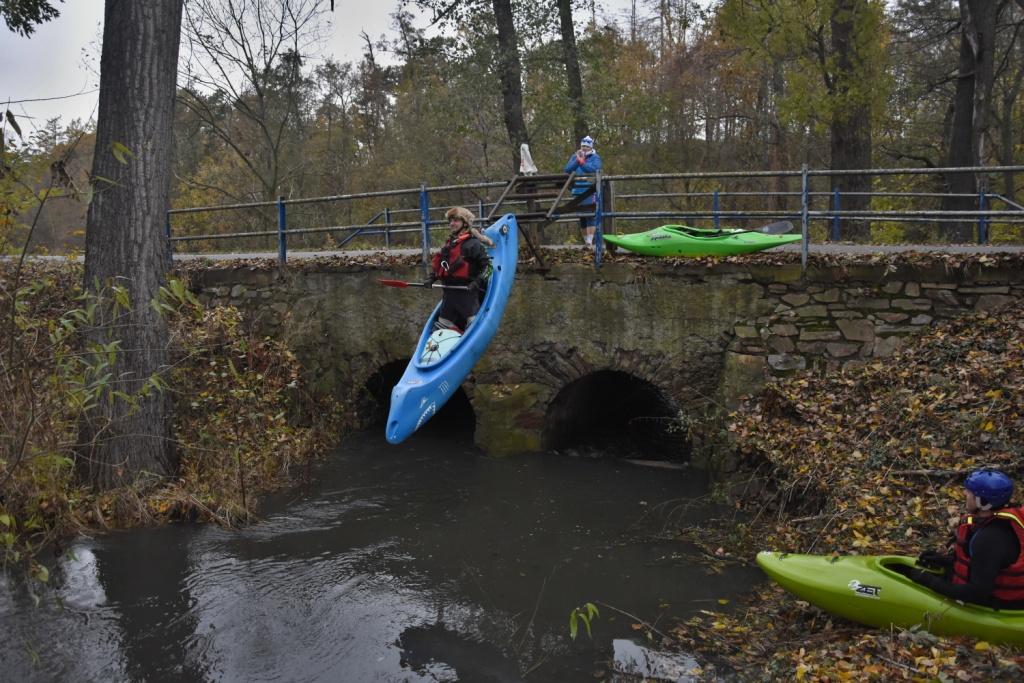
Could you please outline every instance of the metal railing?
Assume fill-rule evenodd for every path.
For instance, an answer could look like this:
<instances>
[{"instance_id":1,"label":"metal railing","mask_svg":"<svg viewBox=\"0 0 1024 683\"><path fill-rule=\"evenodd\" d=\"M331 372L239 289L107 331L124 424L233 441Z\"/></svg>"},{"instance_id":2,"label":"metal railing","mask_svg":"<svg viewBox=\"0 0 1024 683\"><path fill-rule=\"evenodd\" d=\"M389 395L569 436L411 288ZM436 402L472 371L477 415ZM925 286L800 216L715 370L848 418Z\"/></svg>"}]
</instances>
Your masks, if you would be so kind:
<instances>
[{"instance_id":1,"label":"metal railing","mask_svg":"<svg viewBox=\"0 0 1024 683\"><path fill-rule=\"evenodd\" d=\"M560 215L557 223L576 223L582 218L593 218L597 227L595 264L600 266L603 246L600 236L619 222L673 219L696 223L706 221L719 230L723 219L742 224L755 219L799 219L802 237L802 264L806 266L812 224L826 227L822 239L841 241L844 223L851 221L878 223L974 224L978 244L988 244L992 222L1011 227L1024 223L1024 206L988 189L987 175L1022 172L1024 166L839 170L815 170L804 166L800 171L725 171L581 176L596 183L596 204L580 212ZM411 241L421 249L424 264L428 263L432 229L445 230L444 211L456 204L475 208L478 216L485 216L496 204L490 192L504 188L506 181L434 186L305 198L174 209L167 214L166 235L173 249L175 243L222 240L275 239L279 264L283 267L294 239L321 234L345 234L336 249L350 244L357 238L383 238L383 249L391 249L403 235L418 235ZM812 187L828 181L849 176L866 176L877 182L891 176L932 176L941 179L955 173L976 173L983 189L975 194L922 191L888 190L842 192L840 187ZM174 235L171 222L191 215L249 211L258 214L255 223L264 229ZM326 207L332 205L346 205L350 216L360 212L371 217L341 225L292 227L296 211L305 206ZM954 199L975 204L976 209L908 208L843 209L843 200L867 197L869 206L887 200L918 205ZM527 201L502 202L501 213L514 212ZM266 211L273 209L277 223L271 229ZM623 187L639 184L639 191L623 192ZM532 200L533 206L544 206L545 199ZM683 189L670 190L666 184L684 185ZM789 184L798 181L800 190L788 189ZM762 186L771 180L777 188ZM449 199L434 204L437 198Z\"/></svg>"}]
</instances>

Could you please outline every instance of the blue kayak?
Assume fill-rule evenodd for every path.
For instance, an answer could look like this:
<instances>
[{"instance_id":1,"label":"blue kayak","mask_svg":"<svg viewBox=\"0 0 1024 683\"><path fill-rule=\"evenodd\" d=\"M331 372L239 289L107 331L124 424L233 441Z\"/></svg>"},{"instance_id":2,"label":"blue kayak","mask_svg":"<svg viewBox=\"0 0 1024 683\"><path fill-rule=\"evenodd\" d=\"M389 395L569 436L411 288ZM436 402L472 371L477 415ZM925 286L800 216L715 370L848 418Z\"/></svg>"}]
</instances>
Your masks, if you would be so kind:
<instances>
[{"instance_id":1,"label":"blue kayak","mask_svg":"<svg viewBox=\"0 0 1024 683\"><path fill-rule=\"evenodd\" d=\"M424 327L413 355L403 375L392 391L390 409L386 429L386 439L393 444L401 443L439 411L460 385L486 350L500 323L512 288L518 257L518 226L514 215L508 213L483 232L496 244L488 248L493 272L478 314L463 335L450 331L434 332L433 326L440 309L439 302Z\"/></svg>"}]
</instances>

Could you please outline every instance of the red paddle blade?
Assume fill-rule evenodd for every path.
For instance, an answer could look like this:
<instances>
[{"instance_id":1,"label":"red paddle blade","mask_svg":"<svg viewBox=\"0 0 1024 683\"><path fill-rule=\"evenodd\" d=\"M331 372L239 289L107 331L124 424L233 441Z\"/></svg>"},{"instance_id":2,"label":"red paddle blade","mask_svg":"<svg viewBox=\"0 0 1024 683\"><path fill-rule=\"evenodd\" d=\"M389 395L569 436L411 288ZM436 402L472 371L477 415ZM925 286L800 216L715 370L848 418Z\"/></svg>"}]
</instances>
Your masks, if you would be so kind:
<instances>
[{"instance_id":1,"label":"red paddle blade","mask_svg":"<svg viewBox=\"0 0 1024 683\"><path fill-rule=\"evenodd\" d=\"M384 286L400 288L405 288L411 285L410 283L403 281L399 280L383 279L379 279L379 283Z\"/></svg>"}]
</instances>

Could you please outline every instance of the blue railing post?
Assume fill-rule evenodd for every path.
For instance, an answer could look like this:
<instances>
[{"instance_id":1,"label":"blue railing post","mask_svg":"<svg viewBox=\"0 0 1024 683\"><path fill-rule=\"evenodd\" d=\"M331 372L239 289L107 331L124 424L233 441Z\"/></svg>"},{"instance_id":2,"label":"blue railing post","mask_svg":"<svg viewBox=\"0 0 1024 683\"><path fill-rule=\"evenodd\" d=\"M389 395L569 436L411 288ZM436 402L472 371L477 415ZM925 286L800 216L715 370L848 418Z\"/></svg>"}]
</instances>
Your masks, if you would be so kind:
<instances>
[{"instance_id":1,"label":"blue railing post","mask_svg":"<svg viewBox=\"0 0 1024 683\"><path fill-rule=\"evenodd\" d=\"M832 228L830 238L833 241L839 241L841 238L841 226L839 213L840 211L840 191L839 187L835 187L833 193L833 209Z\"/></svg>"},{"instance_id":2,"label":"blue railing post","mask_svg":"<svg viewBox=\"0 0 1024 683\"><path fill-rule=\"evenodd\" d=\"M980 215L978 219L978 244L988 244L988 220L986 216ZM986 189L983 185L978 196L978 211L986 211Z\"/></svg>"},{"instance_id":3,"label":"blue railing post","mask_svg":"<svg viewBox=\"0 0 1024 683\"><path fill-rule=\"evenodd\" d=\"M391 212L389 207L386 207L384 211L385 213L385 245L387 249L390 249L391 245L390 227L391 223Z\"/></svg>"},{"instance_id":4,"label":"blue railing post","mask_svg":"<svg viewBox=\"0 0 1024 683\"><path fill-rule=\"evenodd\" d=\"M599 171L595 178L595 214L594 218L595 222L594 251L594 259L595 267L600 267L601 263L603 248L604 217L603 204L603 196L602 179Z\"/></svg>"},{"instance_id":5,"label":"blue railing post","mask_svg":"<svg viewBox=\"0 0 1024 683\"><path fill-rule=\"evenodd\" d=\"M806 272L809 246L809 181L808 168L807 164L803 164L801 171L801 231L802 235L801 258L801 263L802 271Z\"/></svg>"},{"instance_id":6,"label":"blue railing post","mask_svg":"<svg viewBox=\"0 0 1024 683\"><path fill-rule=\"evenodd\" d=\"M278 208L278 257L279 267L283 269L286 265L287 253L286 234L287 230L285 196L279 196L277 204Z\"/></svg>"},{"instance_id":7,"label":"blue railing post","mask_svg":"<svg viewBox=\"0 0 1024 683\"><path fill-rule=\"evenodd\" d=\"M716 189L713 194L713 225L715 230L720 230L719 201L719 191Z\"/></svg>"},{"instance_id":8,"label":"blue railing post","mask_svg":"<svg viewBox=\"0 0 1024 683\"><path fill-rule=\"evenodd\" d=\"M429 266L430 259L429 210L430 210L428 194L425 183L421 183L421 188L419 198L420 217L421 221L422 239L422 261L425 266Z\"/></svg>"}]
</instances>

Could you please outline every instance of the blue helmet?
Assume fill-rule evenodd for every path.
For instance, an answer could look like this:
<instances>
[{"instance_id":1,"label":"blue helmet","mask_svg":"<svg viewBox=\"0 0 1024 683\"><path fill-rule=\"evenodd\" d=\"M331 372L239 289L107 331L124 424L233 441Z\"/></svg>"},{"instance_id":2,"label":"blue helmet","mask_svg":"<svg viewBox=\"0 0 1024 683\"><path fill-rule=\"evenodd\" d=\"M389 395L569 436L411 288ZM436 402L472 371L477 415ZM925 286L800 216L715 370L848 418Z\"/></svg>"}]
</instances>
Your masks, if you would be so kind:
<instances>
[{"instance_id":1,"label":"blue helmet","mask_svg":"<svg viewBox=\"0 0 1024 683\"><path fill-rule=\"evenodd\" d=\"M987 470L983 469L972 472L964 482L964 487L978 498L984 509L1002 507L1009 502L1013 494L1014 485L1011 479L1005 474L997 470Z\"/></svg>"}]
</instances>

